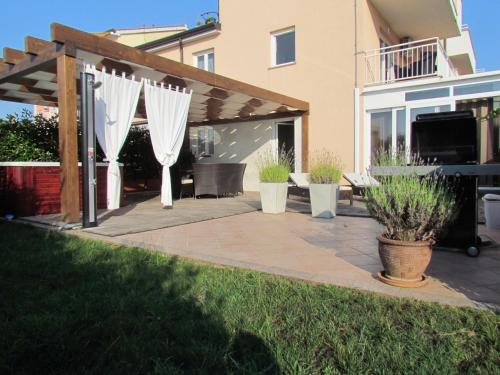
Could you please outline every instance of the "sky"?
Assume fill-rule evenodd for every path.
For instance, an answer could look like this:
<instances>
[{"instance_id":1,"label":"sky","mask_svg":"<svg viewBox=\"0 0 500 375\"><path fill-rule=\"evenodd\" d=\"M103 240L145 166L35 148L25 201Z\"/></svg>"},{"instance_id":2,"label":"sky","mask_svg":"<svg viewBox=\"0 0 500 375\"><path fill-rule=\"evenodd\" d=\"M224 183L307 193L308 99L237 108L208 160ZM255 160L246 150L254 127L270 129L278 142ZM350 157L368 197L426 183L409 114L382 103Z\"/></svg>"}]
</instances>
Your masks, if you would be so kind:
<instances>
[{"instance_id":1,"label":"sky","mask_svg":"<svg viewBox=\"0 0 500 375\"><path fill-rule=\"evenodd\" d=\"M138 1L122 0L87 0L83 1L61 0L42 1L38 0L19 0L9 1L3 0L1 8L2 16L2 32L0 36L0 46L9 47L24 50L24 36L29 35L45 39L50 39L49 31L51 22L57 22L86 31L102 31L112 28L126 28L155 25L159 26L185 24L191 27L195 26L197 21L201 19L200 13L217 10L217 0L142 0ZM488 71L500 69L500 28L498 24L500 9L500 0L463 0L463 23L469 25L474 44L477 61L477 67ZM0 117L19 111L24 107L22 105L0 101ZM311 0L308 6L315 3Z\"/></svg>"}]
</instances>

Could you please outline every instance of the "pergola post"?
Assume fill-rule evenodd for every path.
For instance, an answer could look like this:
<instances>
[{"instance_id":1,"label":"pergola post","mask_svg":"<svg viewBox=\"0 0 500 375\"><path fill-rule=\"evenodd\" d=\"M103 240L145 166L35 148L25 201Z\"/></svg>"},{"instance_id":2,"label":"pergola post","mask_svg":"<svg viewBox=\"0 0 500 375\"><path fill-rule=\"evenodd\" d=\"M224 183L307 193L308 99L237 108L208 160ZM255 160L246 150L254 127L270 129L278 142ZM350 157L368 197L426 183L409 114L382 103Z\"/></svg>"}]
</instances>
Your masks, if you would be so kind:
<instances>
[{"instance_id":1,"label":"pergola post","mask_svg":"<svg viewBox=\"0 0 500 375\"><path fill-rule=\"evenodd\" d=\"M61 187L60 196L62 221L69 223L80 222L79 191L78 145L77 134L77 101L76 78L76 58L64 54L57 57L57 74L58 96L59 118L59 154L61 166Z\"/></svg>"},{"instance_id":2,"label":"pergola post","mask_svg":"<svg viewBox=\"0 0 500 375\"><path fill-rule=\"evenodd\" d=\"M307 172L309 168L309 112L304 112L301 117L302 117L301 125L302 127L301 136L302 134L302 171Z\"/></svg>"}]
</instances>

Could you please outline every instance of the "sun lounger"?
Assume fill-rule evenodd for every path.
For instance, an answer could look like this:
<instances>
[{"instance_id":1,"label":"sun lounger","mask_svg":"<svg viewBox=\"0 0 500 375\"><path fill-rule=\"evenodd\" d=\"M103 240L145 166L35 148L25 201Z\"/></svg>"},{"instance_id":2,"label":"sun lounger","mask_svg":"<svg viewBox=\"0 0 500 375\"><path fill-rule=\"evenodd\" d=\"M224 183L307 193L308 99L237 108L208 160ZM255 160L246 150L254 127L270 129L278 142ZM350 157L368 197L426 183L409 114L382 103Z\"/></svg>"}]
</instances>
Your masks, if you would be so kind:
<instances>
[{"instance_id":1,"label":"sun lounger","mask_svg":"<svg viewBox=\"0 0 500 375\"><path fill-rule=\"evenodd\" d=\"M367 188L380 186L380 184L377 180L372 177L368 175L362 175L358 173L344 173L343 176L352 186L354 194L358 195L362 195L363 190Z\"/></svg>"}]
</instances>

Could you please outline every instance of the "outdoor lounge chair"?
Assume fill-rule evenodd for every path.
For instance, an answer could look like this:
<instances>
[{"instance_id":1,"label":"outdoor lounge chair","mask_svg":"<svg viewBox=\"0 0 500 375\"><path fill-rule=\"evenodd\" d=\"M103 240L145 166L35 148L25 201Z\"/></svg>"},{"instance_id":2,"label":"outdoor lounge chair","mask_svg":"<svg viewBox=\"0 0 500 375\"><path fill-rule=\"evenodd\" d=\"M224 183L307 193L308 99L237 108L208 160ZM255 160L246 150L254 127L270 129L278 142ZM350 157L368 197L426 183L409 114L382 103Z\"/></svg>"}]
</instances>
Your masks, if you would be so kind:
<instances>
[{"instance_id":1,"label":"outdoor lounge chair","mask_svg":"<svg viewBox=\"0 0 500 375\"><path fill-rule=\"evenodd\" d=\"M289 185L289 194L296 195L309 198L309 173L290 173L289 177L292 182ZM339 200L349 200L351 205L353 205L353 192L351 186L345 186L339 185Z\"/></svg>"},{"instance_id":2,"label":"outdoor lounge chair","mask_svg":"<svg viewBox=\"0 0 500 375\"><path fill-rule=\"evenodd\" d=\"M352 186L354 194L358 195L362 195L363 191L367 188L373 187L377 187L381 184L377 180L372 177L368 175L362 175L358 173L344 173L343 176Z\"/></svg>"}]
</instances>

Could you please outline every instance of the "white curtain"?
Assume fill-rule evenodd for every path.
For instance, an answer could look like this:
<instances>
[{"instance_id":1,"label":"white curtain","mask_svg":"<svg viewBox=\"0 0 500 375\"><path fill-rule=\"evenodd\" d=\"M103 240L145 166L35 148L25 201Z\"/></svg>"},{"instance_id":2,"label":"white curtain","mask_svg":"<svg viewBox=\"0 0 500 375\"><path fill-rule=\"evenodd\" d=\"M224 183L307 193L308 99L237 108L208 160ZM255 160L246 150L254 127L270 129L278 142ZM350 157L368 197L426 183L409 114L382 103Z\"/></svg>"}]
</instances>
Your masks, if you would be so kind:
<instances>
[{"instance_id":1,"label":"white curtain","mask_svg":"<svg viewBox=\"0 0 500 375\"><path fill-rule=\"evenodd\" d=\"M176 161L180 151L183 142L192 92L186 93L185 88L181 91L172 89L170 84L167 89L162 85L160 87L146 79L145 84L145 100L148 123L150 134L155 155L157 159L163 167L162 174L161 203L167 207L172 205L172 194L171 187L170 168Z\"/></svg>"},{"instance_id":2,"label":"white curtain","mask_svg":"<svg viewBox=\"0 0 500 375\"><path fill-rule=\"evenodd\" d=\"M96 135L100 145L105 154L109 164L107 174L107 209L117 209L120 205L121 179L118 161L119 153L125 141L135 114L138 100L143 83L143 79L138 83L133 75L131 79L125 78L125 72L120 76L116 75L114 70L109 75L103 67L102 73L93 67L87 67L95 76L95 81L102 84L95 91L95 115Z\"/></svg>"}]
</instances>

